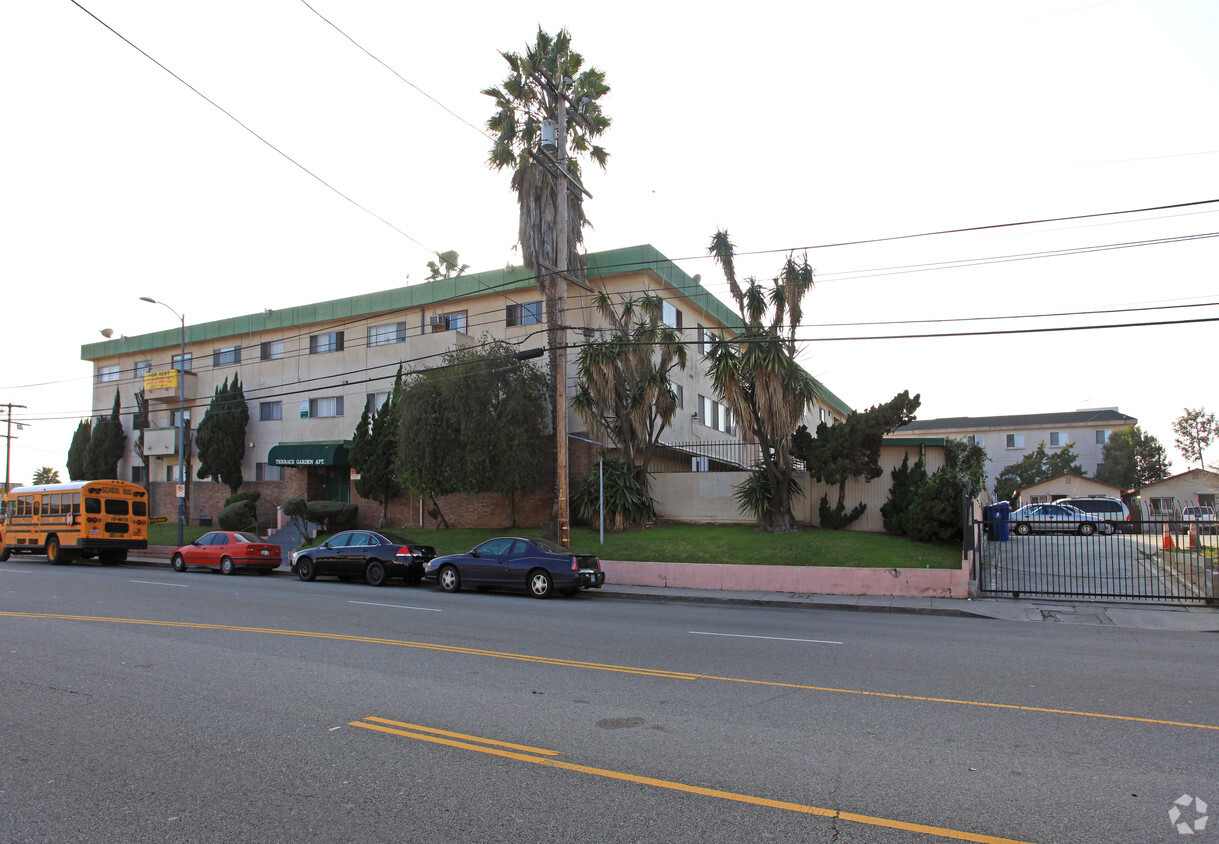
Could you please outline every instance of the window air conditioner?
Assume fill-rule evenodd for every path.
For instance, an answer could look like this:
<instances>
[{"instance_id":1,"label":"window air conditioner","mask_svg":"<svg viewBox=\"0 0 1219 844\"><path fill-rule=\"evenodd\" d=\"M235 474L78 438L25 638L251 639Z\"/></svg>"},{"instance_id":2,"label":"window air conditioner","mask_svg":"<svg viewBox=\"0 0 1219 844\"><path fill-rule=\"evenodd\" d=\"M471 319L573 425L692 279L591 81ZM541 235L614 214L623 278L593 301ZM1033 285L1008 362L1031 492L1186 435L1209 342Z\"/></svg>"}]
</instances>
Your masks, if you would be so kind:
<instances>
[{"instance_id":1,"label":"window air conditioner","mask_svg":"<svg viewBox=\"0 0 1219 844\"><path fill-rule=\"evenodd\" d=\"M429 317L429 324L433 326L444 326L446 323L446 319L444 315L440 314L436 314Z\"/></svg>"}]
</instances>

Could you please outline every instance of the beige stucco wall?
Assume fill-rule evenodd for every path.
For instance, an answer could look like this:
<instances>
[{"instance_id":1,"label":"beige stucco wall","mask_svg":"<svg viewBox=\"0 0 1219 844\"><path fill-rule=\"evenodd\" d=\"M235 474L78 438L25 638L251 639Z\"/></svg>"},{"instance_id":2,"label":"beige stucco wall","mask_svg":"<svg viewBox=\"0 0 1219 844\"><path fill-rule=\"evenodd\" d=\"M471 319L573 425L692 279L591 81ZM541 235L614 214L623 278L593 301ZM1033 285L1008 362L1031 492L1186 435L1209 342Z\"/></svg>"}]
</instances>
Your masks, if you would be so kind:
<instances>
[{"instance_id":1,"label":"beige stucco wall","mask_svg":"<svg viewBox=\"0 0 1219 844\"><path fill-rule=\"evenodd\" d=\"M1182 506L1202 504L1216 505L1216 498L1219 494L1219 473L1198 469L1193 469L1138 490L1137 499L1144 515L1150 515L1151 499L1173 499L1174 514L1179 513Z\"/></svg>"},{"instance_id":2,"label":"beige stucco wall","mask_svg":"<svg viewBox=\"0 0 1219 844\"><path fill-rule=\"evenodd\" d=\"M733 487L746 478L746 472L699 473L667 473L654 475L652 479L652 494L657 503L657 517L674 521L737 524L752 524L755 520L748 514L741 512L733 497ZM882 450L880 461L884 471L879 478L867 483L857 479L847 483L845 501L848 510L863 500L868 506L862 517L848 526L849 530L868 532L883 532L880 509L888 499L891 485L891 471L899 466L907 452L912 465L919 457L919 448L886 446ZM838 488L811 481L806 472L796 475L806 494L795 502L795 516L800 523L819 525L818 507L822 495L828 494L831 507L837 503ZM926 447L925 457L927 472L932 473L943 465L943 447Z\"/></svg>"}]
</instances>

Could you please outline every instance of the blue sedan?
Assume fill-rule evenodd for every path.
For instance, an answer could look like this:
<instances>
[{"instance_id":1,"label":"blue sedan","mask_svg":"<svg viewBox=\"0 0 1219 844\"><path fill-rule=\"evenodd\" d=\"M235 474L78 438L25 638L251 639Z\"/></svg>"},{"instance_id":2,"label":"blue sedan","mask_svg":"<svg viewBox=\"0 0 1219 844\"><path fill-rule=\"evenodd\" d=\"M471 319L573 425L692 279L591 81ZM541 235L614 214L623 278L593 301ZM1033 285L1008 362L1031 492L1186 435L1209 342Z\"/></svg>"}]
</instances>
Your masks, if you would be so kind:
<instances>
[{"instance_id":1,"label":"blue sedan","mask_svg":"<svg viewBox=\"0 0 1219 844\"><path fill-rule=\"evenodd\" d=\"M605 576L596 555L576 554L556 543L543 539L529 539L518 537L499 537L485 541L467 553L437 557L426 562L423 577L424 582L435 582L444 592L458 592L464 585L478 588L505 587L525 590L534 597L547 598L555 591L568 596L576 594L580 589L599 588L604 584Z\"/></svg>"}]
</instances>

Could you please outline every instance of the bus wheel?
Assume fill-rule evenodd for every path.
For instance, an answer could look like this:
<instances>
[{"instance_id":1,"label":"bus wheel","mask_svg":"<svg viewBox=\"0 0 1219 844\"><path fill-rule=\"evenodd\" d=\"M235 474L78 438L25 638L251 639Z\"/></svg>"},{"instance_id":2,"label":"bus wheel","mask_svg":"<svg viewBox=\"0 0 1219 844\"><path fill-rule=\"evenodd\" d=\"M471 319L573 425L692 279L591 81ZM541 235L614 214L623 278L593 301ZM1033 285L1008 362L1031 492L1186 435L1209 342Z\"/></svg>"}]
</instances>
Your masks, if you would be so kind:
<instances>
[{"instance_id":1,"label":"bus wheel","mask_svg":"<svg viewBox=\"0 0 1219 844\"><path fill-rule=\"evenodd\" d=\"M70 562L68 556L61 548L59 540L55 535L47 539L45 548L45 552L48 559L53 565L63 565Z\"/></svg>"},{"instance_id":2,"label":"bus wheel","mask_svg":"<svg viewBox=\"0 0 1219 844\"><path fill-rule=\"evenodd\" d=\"M6 562L10 559L11 553L11 549L5 544L0 543L0 562Z\"/></svg>"}]
</instances>

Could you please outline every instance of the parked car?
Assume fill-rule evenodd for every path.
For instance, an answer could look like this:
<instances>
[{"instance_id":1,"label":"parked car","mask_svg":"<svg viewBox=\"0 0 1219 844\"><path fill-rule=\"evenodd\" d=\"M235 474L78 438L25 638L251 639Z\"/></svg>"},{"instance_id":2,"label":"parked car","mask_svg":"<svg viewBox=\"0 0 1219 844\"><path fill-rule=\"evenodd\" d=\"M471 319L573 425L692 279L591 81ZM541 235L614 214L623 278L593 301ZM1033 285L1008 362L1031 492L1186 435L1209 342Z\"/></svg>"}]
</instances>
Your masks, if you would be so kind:
<instances>
[{"instance_id":1,"label":"parked car","mask_svg":"<svg viewBox=\"0 0 1219 844\"><path fill-rule=\"evenodd\" d=\"M606 579L596 555L577 554L559 544L543 539L529 539L518 537L496 537L482 543L468 553L436 557L425 564L424 581L437 583L444 592L457 592L465 585L478 588L503 587L524 589L535 598L547 598L556 590L564 595L573 595L581 589L600 588Z\"/></svg>"},{"instance_id":2,"label":"parked car","mask_svg":"<svg viewBox=\"0 0 1219 844\"><path fill-rule=\"evenodd\" d=\"M337 533L317 546L299 549L290 555L290 568L303 581L313 581L318 576L335 576L342 580L362 577L372 586L382 586L391 578L400 577L409 584L418 584L422 578L425 562L435 557L435 549L417 542L398 532L364 530L350 530Z\"/></svg>"},{"instance_id":3,"label":"parked car","mask_svg":"<svg viewBox=\"0 0 1219 844\"><path fill-rule=\"evenodd\" d=\"M1129 524L1131 517L1129 509L1125 503L1117 499L1106 497L1081 497L1061 499L1052 503L1072 506L1082 511L1095 514L1102 517L1113 530L1127 530L1133 527Z\"/></svg>"},{"instance_id":4,"label":"parked car","mask_svg":"<svg viewBox=\"0 0 1219 844\"><path fill-rule=\"evenodd\" d=\"M1060 501L1050 504L1037 504L1027 505L1012 512L1009 518L1012 528L1018 535L1026 536L1034 532L1069 532L1087 536L1099 532L1110 534L1113 530L1102 516L1092 513L1088 513Z\"/></svg>"},{"instance_id":5,"label":"parked car","mask_svg":"<svg viewBox=\"0 0 1219 844\"><path fill-rule=\"evenodd\" d=\"M175 571L184 572L191 566L218 568L225 575L233 575L237 568L248 567L257 570L259 574L268 574L281 564L281 547L264 541L255 534L245 532L213 531L205 534L190 544L175 549L171 556L171 564Z\"/></svg>"},{"instance_id":6,"label":"parked car","mask_svg":"<svg viewBox=\"0 0 1219 844\"><path fill-rule=\"evenodd\" d=\"M1187 531L1191 524L1196 524L1198 533L1213 533L1219 531L1219 525L1216 521L1216 517L1213 507L1206 505L1188 506L1182 508L1182 521L1186 522L1185 527Z\"/></svg>"}]
</instances>

